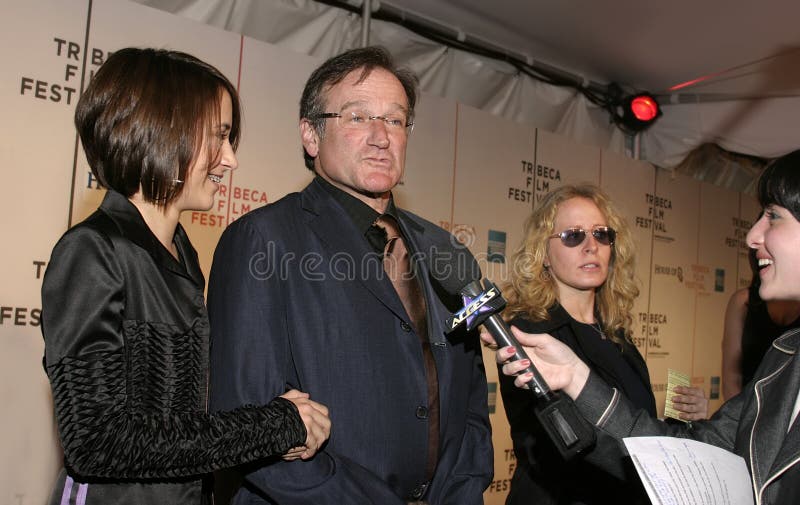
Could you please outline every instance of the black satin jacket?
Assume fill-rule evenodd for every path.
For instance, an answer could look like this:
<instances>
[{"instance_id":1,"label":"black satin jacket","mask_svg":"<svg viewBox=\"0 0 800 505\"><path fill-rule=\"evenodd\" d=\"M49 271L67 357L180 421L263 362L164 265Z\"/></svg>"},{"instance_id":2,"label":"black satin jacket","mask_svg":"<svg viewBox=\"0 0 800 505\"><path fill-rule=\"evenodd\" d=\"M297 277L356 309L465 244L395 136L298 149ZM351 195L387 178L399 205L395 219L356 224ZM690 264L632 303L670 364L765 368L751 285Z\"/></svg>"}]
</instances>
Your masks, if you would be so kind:
<instances>
[{"instance_id":1,"label":"black satin jacket","mask_svg":"<svg viewBox=\"0 0 800 505\"><path fill-rule=\"evenodd\" d=\"M293 403L278 397L265 407L246 406L230 412L206 413L209 341L209 325L203 297L204 281L196 253L180 224L173 239L182 261L177 261L150 231L135 206L122 195L109 190L100 208L83 222L69 230L55 246L42 283L42 330L45 342L45 368L51 384L60 439L63 447L65 464L52 495L50 503L101 504L184 504L204 502L203 476L213 470L280 454L305 442L305 428Z\"/></svg>"},{"instance_id":2,"label":"black satin jacket","mask_svg":"<svg viewBox=\"0 0 800 505\"><path fill-rule=\"evenodd\" d=\"M529 391L514 387L513 379L499 372L500 384L505 411L510 425L516 461L516 467L506 505L550 504L567 505L636 505L649 503L634 468L626 458L619 442L603 433L599 433L596 445L589 453L568 463L564 463L547 438L533 412L534 398ZM576 323L559 304L548 309L548 319L544 321L533 321L518 316L510 323L528 333L548 333L569 346L596 373L612 384L619 385L619 381L608 364L584 351L591 346L585 344ZM634 345L626 341L620 349L622 358L633 370L648 392L646 411L655 418L656 410L646 363Z\"/></svg>"}]
</instances>

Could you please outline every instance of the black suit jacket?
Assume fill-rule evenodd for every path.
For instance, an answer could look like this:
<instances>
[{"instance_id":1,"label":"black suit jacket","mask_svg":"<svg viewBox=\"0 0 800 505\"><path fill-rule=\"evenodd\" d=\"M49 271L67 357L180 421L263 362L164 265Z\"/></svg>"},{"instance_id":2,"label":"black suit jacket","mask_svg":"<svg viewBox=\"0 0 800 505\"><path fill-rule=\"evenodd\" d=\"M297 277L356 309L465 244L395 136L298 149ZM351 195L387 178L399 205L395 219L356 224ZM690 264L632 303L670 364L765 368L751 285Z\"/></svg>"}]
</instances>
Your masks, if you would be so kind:
<instances>
[{"instance_id":1,"label":"black suit jacket","mask_svg":"<svg viewBox=\"0 0 800 505\"><path fill-rule=\"evenodd\" d=\"M323 451L310 461L277 462L246 470L244 488L236 495L235 503L265 502L283 504L400 504L410 500L424 480L427 435L427 393L421 346L391 282L386 278L381 261L346 212L316 180L305 189L243 216L225 231L216 250L208 289L212 334L211 407L217 409L264 401L292 387L311 393L311 398L328 406L333 424L331 437ZM440 450L437 470L424 498L431 504L479 505L492 475L492 451L487 409L487 388L477 335L462 333L447 337L443 326L449 310L428 277L428 264L418 261L428 308L428 329L438 373L440 392ZM414 252L423 253L451 238L444 230L407 212L399 211L399 223Z\"/></svg>"}]
</instances>

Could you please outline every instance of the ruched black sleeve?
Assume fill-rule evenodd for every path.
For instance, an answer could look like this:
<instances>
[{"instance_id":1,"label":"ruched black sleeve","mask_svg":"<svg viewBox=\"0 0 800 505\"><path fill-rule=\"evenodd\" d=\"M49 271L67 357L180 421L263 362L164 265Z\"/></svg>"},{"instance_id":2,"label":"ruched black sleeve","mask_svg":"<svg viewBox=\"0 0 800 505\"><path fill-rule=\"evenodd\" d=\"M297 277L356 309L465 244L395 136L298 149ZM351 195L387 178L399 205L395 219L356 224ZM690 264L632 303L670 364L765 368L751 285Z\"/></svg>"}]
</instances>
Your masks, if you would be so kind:
<instances>
[{"instance_id":1,"label":"ruched black sleeve","mask_svg":"<svg viewBox=\"0 0 800 505\"><path fill-rule=\"evenodd\" d=\"M293 402L278 397L265 406L245 406L232 411L209 414L205 412L207 358L206 341L199 334L209 329L204 312L188 321L153 322L130 318L133 304L144 303L155 293L142 292L142 299L132 300L127 286L132 268L128 251L120 251L106 235L88 227L70 230L55 248L43 282L43 316L42 329L45 340L45 361L53 392L56 416L67 467L78 476L116 479L165 479L194 475L282 454L306 441L305 427ZM157 287L158 268L144 266L142 285Z\"/></svg>"}]
</instances>

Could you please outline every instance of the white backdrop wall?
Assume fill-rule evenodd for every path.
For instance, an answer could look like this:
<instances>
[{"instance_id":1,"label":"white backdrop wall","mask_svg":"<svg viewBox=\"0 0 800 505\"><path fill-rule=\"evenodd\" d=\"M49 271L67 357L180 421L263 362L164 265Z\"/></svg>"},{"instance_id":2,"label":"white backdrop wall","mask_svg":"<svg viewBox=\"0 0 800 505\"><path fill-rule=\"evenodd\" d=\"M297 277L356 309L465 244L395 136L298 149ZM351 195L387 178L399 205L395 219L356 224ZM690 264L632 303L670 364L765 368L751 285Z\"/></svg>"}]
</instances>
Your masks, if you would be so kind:
<instances>
[{"instance_id":1,"label":"white backdrop wall","mask_svg":"<svg viewBox=\"0 0 800 505\"><path fill-rule=\"evenodd\" d=\"M240 89L245 112L244 134L239 152L240 169L226 177L214 210L186 214L183 220L207 274L213 250L222 229L242 214L302 188L312 177L303 165L297 126L297 104L304 81L320 60L124 0L31 0L7 5L0 27L14 42L0 46L6 68L0 86L0 100L7 115L0 127L4 139L0 159L14 182L0 187L4 247L0 253L0 339L5 347L0 359L0 455L0 504L37 505L45 503L60 460L48 384L42 369L43 344L39 328L41 279L53 244L69 225L85 218L97 205L104 194L91 177L71 123L79 92L109 52L125 46L156 46L188 51L220 68ZM418 108L417 124L409 144L406 175L395 193L401 205L452 231L469 244L487 276L500 283L509 277L505 255L519 243L524 219L541 196L565 183L588 181L603 186L626 213L638 244L641 293L636 305L634 339L648 361L659 407L662 411L667 367L682 370L713 397L712 408L719 406L720 345L724 304L735 288L750 281L743 235L758 208L751 198L672 175L593 144L583 143L424 92ZM495 446L495 480L485 494L487 505L503 504L515 463L491 355L486 355Z\"/></svg>"}]
</instances>

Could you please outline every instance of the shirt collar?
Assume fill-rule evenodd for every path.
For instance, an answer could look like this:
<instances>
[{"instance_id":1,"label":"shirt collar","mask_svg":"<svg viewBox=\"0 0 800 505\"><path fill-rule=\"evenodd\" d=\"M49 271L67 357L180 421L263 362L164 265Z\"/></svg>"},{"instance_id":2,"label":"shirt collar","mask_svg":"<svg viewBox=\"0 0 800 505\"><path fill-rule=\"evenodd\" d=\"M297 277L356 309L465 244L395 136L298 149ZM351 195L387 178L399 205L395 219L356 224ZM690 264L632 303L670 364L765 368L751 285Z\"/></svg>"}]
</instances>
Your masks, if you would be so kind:
<instances>
[{"instance_id":1,"label":"shirt collar","mask_svg":"<svg viewBox=\"0 0 800 505\"><path fill-rule=\"evenodd\" d=\"M106 193L100 207L114 222L123 236L149 253L158 263L179 274L191 278L202 290L204 286L204 278L197 262L197 254L190 242L185 231L179 222L176 227L174 242L183 261L179 261L171 255L149 228L138 209L128 198L110 188Z\"/></svg>"},{"instance_id":2,"label":"shirt collar","mask_svg":"<svg viewBox=\"0 0 800 505\"><path fill-rule=\"evenodd\" d=\"M360 200L330 183L318 174L316 178L324 189L342 206L357 228L362 234L366 234L367 232L381 214ZM393 200L393 196L390 196L385 213L398 220L398 212Z\"/></svg>"}]
</instances>

